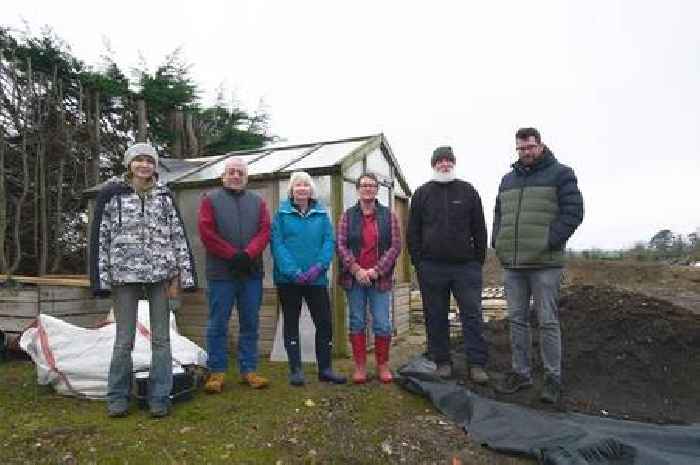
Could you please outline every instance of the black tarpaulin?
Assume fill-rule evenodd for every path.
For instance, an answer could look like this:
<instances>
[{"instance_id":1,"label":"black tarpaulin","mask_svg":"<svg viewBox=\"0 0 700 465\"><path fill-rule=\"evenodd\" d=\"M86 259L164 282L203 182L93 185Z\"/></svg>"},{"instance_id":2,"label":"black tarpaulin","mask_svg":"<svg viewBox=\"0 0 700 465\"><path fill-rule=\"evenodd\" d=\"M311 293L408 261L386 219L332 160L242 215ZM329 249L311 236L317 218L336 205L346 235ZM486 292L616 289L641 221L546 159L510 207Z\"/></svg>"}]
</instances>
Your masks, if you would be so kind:
<instances>
[{"instance_id":1,"label":"black tarpaulin","mask_svg":"<svg viewBox=\"0 0 700 465\"><path fill-rule=\"evenodd\" d=\"M543 465L700 465L700 423L688 426L660 425L597 417L572 413L552 413L539 411L482 397L453 382L447 382L433 375L434 364L420 355L401 368L399 382L406 390L425 396L431 400L438 410L463 427L473 441L499 452L536 458Z\"/></svg>"}]
</instances>

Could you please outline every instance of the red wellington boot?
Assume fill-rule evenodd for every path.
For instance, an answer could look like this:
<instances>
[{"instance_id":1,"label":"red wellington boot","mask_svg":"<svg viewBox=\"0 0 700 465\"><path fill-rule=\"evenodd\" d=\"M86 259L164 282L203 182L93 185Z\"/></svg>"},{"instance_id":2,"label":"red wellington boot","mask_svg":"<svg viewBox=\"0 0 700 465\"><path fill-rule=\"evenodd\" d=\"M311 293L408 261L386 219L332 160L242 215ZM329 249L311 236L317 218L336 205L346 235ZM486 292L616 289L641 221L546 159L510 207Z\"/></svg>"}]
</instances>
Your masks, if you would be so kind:
<instances>
[{"instance_id":1,"label":"red wellington boot","mask_svg":"<svg viewBox=\"0 0 700 465\"><path fill-rule=\"evenodd\" d=\"M350 334L349 337L351 342L354 361L355 363L355 370L352 377L353 384L363 384L367 381L366 362L366 335L363 333L357 333L355 334Z\"/></svg>"},{"instance_id":2,"label":"red wellington boot","mask_svg":"<svg viewBox=\"0 0 700 465\"><path fill-rule=\"evenodd\" d=\"M389 354L391 342L391 336L375 336L375 352L377 367L377 374L381 383L390 383L394 380L388 363L389 361Z\"/></svg>"}]
</instances>

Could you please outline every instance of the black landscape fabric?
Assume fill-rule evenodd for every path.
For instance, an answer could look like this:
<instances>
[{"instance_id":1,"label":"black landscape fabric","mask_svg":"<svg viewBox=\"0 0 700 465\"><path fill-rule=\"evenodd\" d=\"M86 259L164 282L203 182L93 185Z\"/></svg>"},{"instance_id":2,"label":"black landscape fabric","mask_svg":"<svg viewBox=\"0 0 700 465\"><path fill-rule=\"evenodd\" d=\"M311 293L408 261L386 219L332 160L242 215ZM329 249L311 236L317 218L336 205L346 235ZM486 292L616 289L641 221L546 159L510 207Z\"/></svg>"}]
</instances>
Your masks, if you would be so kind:
<instances>
[{"instance_id":1,"label":"black landscape fabric","mask_svg":"<svg viewBox=\"0 0 700 465\"><path fill-rule=\"evenodd\" d=\"M500 452L536 458L543 465L700 465L700 423L686 426L649 424L640 422L603 418L580 414L543 412L482 397L453 382L444 381L433 374L434 364L422 356L417 356L399 370L401 385L411 392L426 396L445 415L462 426L473 441Z\"/></svg>"}]
</instances>

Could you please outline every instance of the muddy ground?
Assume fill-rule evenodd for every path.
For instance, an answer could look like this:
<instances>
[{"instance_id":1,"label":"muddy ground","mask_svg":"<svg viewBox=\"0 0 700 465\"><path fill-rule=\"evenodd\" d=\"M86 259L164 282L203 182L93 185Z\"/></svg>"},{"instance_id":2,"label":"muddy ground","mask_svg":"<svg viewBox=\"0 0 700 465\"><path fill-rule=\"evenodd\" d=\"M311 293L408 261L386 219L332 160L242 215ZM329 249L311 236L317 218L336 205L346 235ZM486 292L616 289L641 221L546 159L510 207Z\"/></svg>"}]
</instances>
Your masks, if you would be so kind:
<instances>
[{"instance_id":1,"label":"muddy ground","mask_svg":"<svg viewBox=\"0 0 700 465\"><path fill-rule=\"evenodd\" d=\"M657 423L687 423L700 422L700 403L698 395L698 381L700 373L700 315L661 299L610 287L575 285L563 290L560 306L563 348L563 388L562 403L553 409ZM490 345L491 360L488 367L496 377L510 368L511 358L508 322L502 320L487 324L486 336ZM536 329L533 333L533 351L535 387L512 395L499 395L490 387L478 390L483 394L503 401L517 403L540 409L551 409L539 401L542 366L539 354L539 342Z\"/></svg>"}]
</instances>

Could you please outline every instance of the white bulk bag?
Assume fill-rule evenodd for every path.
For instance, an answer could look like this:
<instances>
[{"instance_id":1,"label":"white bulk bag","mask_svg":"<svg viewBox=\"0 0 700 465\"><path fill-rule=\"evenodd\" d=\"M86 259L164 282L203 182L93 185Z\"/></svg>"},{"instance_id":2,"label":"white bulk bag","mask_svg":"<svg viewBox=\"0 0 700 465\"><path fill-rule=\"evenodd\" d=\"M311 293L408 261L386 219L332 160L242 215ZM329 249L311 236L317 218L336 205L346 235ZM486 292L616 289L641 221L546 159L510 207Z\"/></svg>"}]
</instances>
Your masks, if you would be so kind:
<instances>
[{"instance_id":1,"label":"white bulk bag","mask_svg":"<svg viewBox=\"0 0 700 465\"><path fill-rule=\"evenodd\" d=\"M40 314L37 320L37 327L26 330L21 336L20 345L31 357L37 368L37 380L40 385L52 385L59 394L85 397L95 399L105 399L107 392L107 378L116 332L116 323L110 323L98 329L88 329L75 326L49 315ZM206 366L207 354L203 349L177 332L174 314L170 313L170 336L174 369L187 365ZM148 301L141 300L138 307L138 319L133 353L133 371L149 371L151 359L149 311Z\"/></svg>"}]
</instances>

